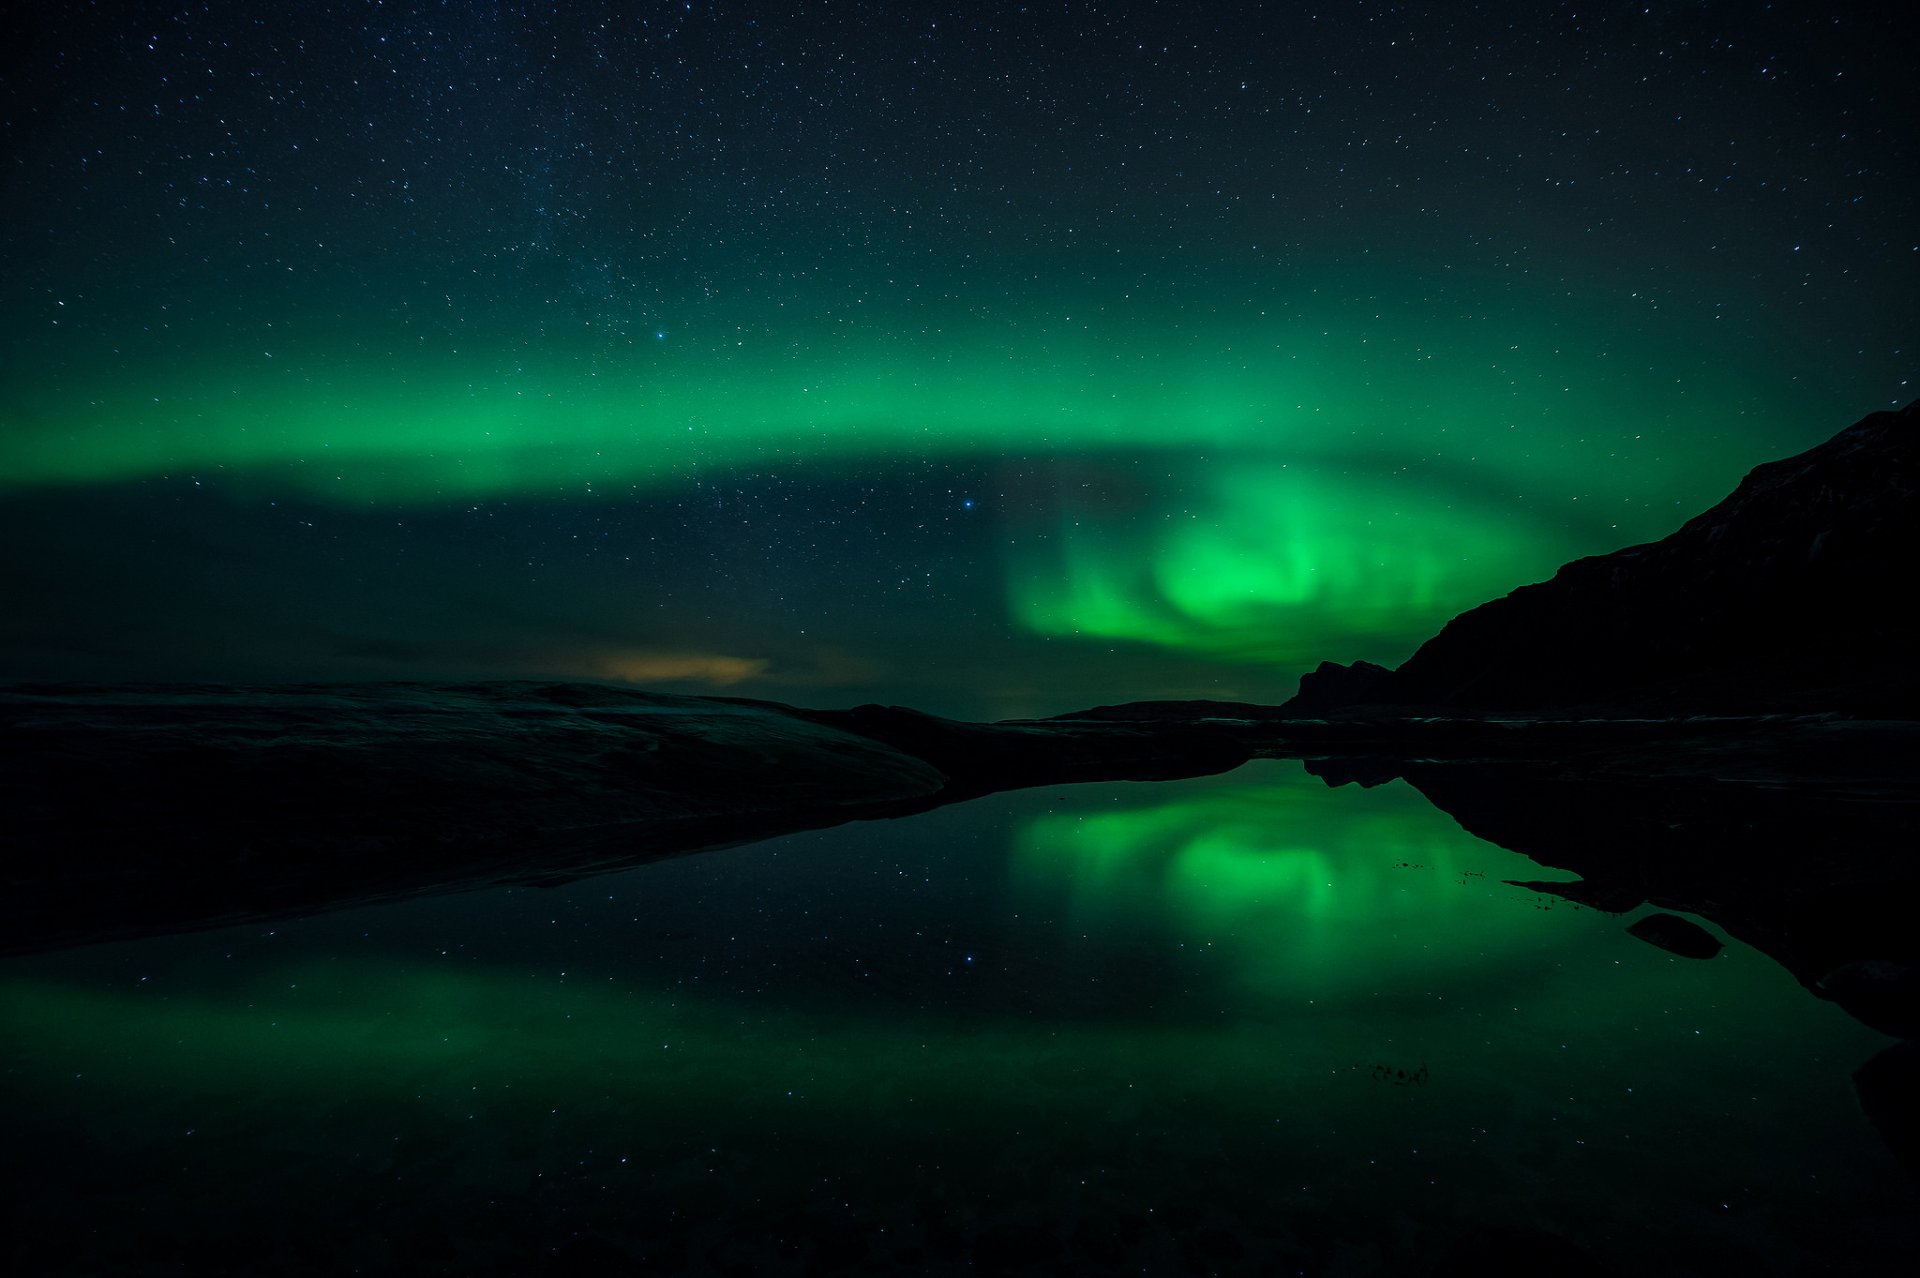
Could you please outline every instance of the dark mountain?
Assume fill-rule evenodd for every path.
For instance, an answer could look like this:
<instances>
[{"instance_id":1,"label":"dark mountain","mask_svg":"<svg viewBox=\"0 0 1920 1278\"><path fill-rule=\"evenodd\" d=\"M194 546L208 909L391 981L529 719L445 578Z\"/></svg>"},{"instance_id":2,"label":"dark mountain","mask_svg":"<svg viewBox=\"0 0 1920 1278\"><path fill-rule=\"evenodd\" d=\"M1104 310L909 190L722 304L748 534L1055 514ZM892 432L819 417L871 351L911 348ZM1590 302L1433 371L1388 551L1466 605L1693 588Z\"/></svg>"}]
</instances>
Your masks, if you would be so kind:
<instances>
[{"instance_id":1,"label":"dark mountain","mask_svg":"<svg viewBox=\"0 0 1920 1278\"><path fill-rule=\"evenodd\" d=\"M1553 577L1461 614L1389 676L1315 680L1281 709L1300 716L1366 709L1676 715L1833 711L1887 717L1920 715L1913 572L1920 543L1920 400L1898 412L1876 412L1806 453L1757 467L1726 499L1662 540L1568 563Z\"/></svg>"}]
</instances>

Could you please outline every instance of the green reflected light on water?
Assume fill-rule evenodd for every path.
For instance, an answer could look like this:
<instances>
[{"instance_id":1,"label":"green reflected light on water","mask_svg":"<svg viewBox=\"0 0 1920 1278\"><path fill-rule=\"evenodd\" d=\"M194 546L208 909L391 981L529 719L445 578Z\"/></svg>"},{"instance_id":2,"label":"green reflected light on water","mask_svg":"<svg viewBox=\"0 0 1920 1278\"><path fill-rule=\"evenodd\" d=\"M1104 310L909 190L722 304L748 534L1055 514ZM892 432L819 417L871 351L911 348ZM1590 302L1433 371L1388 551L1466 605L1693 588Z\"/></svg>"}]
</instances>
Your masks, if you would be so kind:
<instances>
[{"instance_id":1,"label":"green reflected light on water","mask_svg":"<svg viewBox=\"0 0 1920 1278\"><path fill-rule=\"evenodd\" d=\"M1271 998L1346 998L1375 986L1403 984L1410 964L1419 964L1427 980L1482 979L1487 966L1510 963L1518 952L1564 948L1571 939L1564 917L1542 918L1544 906L1500 881L1520 862L1462 833L1403 783L1353 797L1336 820L1327 820L1327 790L1311 778L1289 776L1270 784L1197 788L1176 798L1138 789L1103 810L1040 815L1021 826L1014 850L1018 881L1038 898L1056 897L1074 928L1135 943L1142 934L1219 949L1234 981ZM1536 878L1572 877L1543 869Z\"/></svg>"},{"instance_id":2,"label":"green reflected light on water","mask_svg":"<svg viewBox=\"0 0 1920 1278\"><path fill-rule=\"evenodd\" d=\"M532 1267L582 1238L653 1267L807 1268L832 1252L853 1267L917 1266L1009 1252L1048 1267L1317 1264L1402 1265L1491 1225L1553 1231L1610 1260L1641 1262L1678 1238L1708 1239L1726 1255L1794 1258L1911 1235L1892 1162L1855 1109L1847 1074L1887 1041L1807 995L1767 958L1737 945L1711 963L1680 961L1624 935L1623 920L1539 899L1500 880L1545 875L1525 859L1474 840L1403 785L1333 792L1286 764L1190 783L1049 789L679 860L559 889L442 898L282 924L10 960L0 971L9 1148L37 1172L24 1200L35 1269L86 1271L142 1258L204 1259L209 1235L253 1266L324 1257L330 1266L461 1269L503 1256Z\"/></svg>"}]
</instances>

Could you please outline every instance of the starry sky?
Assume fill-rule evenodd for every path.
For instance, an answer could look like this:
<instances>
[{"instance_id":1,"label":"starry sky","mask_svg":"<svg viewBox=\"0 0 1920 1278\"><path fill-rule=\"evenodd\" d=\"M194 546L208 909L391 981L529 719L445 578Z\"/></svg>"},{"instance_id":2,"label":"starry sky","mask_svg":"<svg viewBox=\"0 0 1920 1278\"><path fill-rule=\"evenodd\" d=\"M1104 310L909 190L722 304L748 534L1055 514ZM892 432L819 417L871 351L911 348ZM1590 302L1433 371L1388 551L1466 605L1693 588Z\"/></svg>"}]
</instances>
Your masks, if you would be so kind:
<instances>
[{"instance_id":1,"label":"starry sky","mask_svg":"<svg viewBox=\"0 0 1920 1278\"><path fill-rule=\"evenodd\" d=\"M1664 535L1751 469L1915 395L1917 20L1815 4L734 4L230 3L29 5L0 58L0 539L0 679L588 678L831 706L880 699L968 717L1022 716L1144 696L1279 699L1320 659L1400 661L1452 614L1585 555Z\"/></svg>"}]
</instances>

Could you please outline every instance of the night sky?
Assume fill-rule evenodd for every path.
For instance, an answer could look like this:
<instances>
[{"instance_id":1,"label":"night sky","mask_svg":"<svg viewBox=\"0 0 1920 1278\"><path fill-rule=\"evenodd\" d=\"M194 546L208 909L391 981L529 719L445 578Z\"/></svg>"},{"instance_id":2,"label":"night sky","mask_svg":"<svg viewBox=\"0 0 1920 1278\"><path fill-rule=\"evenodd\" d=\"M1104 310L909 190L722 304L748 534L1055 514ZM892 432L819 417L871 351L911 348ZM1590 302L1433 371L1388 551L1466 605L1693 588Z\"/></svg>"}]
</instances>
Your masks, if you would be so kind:
<instances>
[{"instance_id":1,"label":"night sky","mask_svg":"<svg viewBox=\"0 0 1920 1278\"><path fill-rule=\"evenodd\" d=\"M0 679L590 678L835 706L877 699L981 718L1152 696L1282 699L1319 659L1399 661L1452 614L1581 556L1666 534L1750 469L1914 396L1920 230L1916 22L1822 5L876 5L849 3L508 6L449 3L16 5L1 67Z\"/></svg>"}]
</instances>

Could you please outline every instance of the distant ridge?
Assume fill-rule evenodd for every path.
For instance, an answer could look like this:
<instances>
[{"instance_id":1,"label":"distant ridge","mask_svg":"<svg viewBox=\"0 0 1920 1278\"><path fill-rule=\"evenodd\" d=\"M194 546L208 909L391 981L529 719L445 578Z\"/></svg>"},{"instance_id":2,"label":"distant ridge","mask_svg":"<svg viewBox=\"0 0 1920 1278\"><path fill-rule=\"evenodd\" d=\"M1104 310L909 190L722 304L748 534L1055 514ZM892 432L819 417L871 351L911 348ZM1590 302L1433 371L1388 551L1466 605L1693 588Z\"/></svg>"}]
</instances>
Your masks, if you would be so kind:
<instances>
[{"instance_id":1,"label":"distant ridge","mask_svg":"<svg viewBox=\"0 0 1920 1278\"><path fill-rule=\"evenodd\" d=\"M1920 399L1900 410L1874 413L1807 452L1755 468L1727 498L1662 540L1570 562L1546 582L1528 585L1456 617L1391 673L1326 664L1303 680L1302 693L1279 708L1288 715L1422 710L1622 714L1726 714L1834 712L1883 717L1920 717L1916 575L1920 546L1920 406Z\"/></svg>"}]
</instances>

